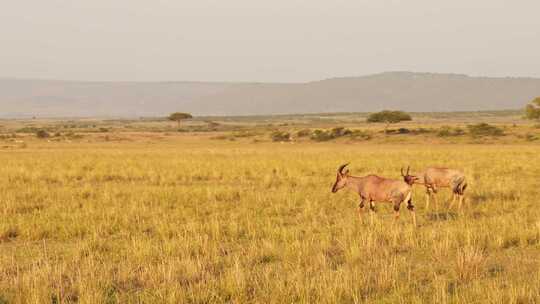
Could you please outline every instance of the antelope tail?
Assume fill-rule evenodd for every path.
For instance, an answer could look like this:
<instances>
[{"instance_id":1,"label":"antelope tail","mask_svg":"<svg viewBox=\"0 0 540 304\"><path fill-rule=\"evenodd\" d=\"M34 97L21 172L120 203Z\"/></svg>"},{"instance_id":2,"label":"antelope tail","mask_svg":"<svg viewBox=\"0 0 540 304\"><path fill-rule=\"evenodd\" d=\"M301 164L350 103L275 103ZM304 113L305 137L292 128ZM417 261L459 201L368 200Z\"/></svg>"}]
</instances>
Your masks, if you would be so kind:
<instances>
[{"instance_id":1,"label":"antelope tail","mask_svg":"<svg viewBox=\"0 0 540 304\"><path fill-rule=\"evenodd\" d=\"M452 191L457 194L462 195L464 194L464 192L468 185L467 184L464 176L459 176L461 177L457 177L453 182L453 184Z\"/></svg>"}]
</instances>

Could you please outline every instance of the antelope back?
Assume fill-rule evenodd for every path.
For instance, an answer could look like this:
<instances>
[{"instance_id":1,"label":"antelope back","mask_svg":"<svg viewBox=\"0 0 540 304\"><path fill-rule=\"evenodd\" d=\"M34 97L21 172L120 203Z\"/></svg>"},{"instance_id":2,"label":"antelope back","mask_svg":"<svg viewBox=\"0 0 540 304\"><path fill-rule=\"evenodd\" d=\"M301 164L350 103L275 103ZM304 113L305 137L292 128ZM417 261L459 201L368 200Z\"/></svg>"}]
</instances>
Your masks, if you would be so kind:
<instances>
[{"instance_id":1,"label":"antelope back","mask_svg":"<svg viewBox=\"0 0 540 304\"><path fill-rule=\"evenodd\" d=\"M425 177L426 183L436 184L440 186L450 186L453 180L457 178L464 177L464 175L461 171L453 169L443 168L431 167L426 169L425 173Z\"/></svg>"}]
</instances>

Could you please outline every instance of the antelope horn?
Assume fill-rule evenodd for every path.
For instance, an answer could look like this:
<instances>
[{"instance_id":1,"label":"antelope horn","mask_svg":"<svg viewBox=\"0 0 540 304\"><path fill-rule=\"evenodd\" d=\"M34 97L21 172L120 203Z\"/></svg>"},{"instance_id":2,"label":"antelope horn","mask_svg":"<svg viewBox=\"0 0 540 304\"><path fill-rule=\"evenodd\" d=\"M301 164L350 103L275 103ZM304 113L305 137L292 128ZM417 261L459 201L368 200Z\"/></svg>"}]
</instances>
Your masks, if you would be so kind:
<instances>
[{"instance_id":1,"label":"antelope horn","mask_svg":"<svg viewBox=\"0 0 540 304\"><path fill-rule=\"evenodd\" d=\"M343 169L350 163L346 163L346 164L340 166L338 170L338 171L340 174L344 174L343 171Z\"/></svg>"},{"instance_id":2,"label":"antelope horn","mask_svg":"<svg viewBox=\"0 0 540 304\"><path fill-rule=\"evenodd\" d=\"M409 176L410 166L408 166L407 171L407 176L408 174Z\"/></svg>"},{"instance_id":3,"label":"antelope horn","mask_svg":"<svg viewBox=\"0 0 540 304\"><path fill-rule=\"evenodd\" d=\"M405 174L403 172L403 167L401 167L401 174L404 178L405 176Z\"/></svg>"}]
</instances>

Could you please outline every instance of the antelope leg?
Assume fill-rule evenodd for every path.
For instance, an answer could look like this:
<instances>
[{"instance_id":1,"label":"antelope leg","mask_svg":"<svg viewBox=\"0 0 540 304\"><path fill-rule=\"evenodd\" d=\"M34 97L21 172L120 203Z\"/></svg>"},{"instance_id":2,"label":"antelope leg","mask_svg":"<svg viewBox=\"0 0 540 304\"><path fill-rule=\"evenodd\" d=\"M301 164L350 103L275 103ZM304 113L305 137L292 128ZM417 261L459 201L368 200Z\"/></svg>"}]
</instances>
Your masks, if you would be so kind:
<instances>
[{"instance_id":1,"label":"antelope leg","mask_svg":"<svg viewBox=\"0 0 540 304\"><path fill-rule=\"evenodd\" d=\"M395 221L396 223L399 219L400 215L399 211L400 209L400 203L402 202L397 202L395 203L394 204L394 209Z\"/></svg>"},{"instance_id":2,"label":"antelope leg","mask_svg":"<svg viewBox=\"0 0 540 304\"><path fill-rule=\"evenodd\" d=\"M365 205L364 200L365 199L362 199L359 205L359 217L362 222L362 212Z\"/></svg>"},{"instance_id":3,"label":"antelope leg","mask_svg":"<svg viewBox=\"0 0 540 304\"><path fill-rule=\"evenodd\" d=\"M451 200L449 207L447 208L451 209L452 209L452 208L454 204L456 199L456 195L458 194L454 193L452 195L452 202Z\"/></svg>"},{"instance_id":4,"label":"antelope leg","mask_svg":"<svg viewBox=\"0 0 540 304\"><path fill-rule=\"evenodd\" d=\"M433 193L433 197L435 205L435 211L438 212L438 205L439 205L437 197L435 193Z\"/></svg>"},{"instance_id":5,"label":"antelope leg","mask_svg":"<svg viewBox=\"0 0 540 304\"><path fill-rule=\"evenodd\" d=\"M415 210L414 206L410 200L408 203L407 209L408 208L411 212L413 222L413 226L415 227L417 226L416 219Z\"/></svg>"},{"instance_id":6,"label":"antelope leg","mask_svg":"<svg viewBox=\"0 0 540 304\"><path fill-rule=\"evenodd\" d=\"M430 195L429 190L426 194L426 206L425 208L427 212L429 209L430 199Z\"/></svg>"},{"instance_id":7,"label":"antelope leg","mask_svg":"<svg viewBox=\"0 0 540 304\"><path fill-rule=\"evenodd\" d=\"M461 209L462 204L464 199L463 195L459 195L458 209Z\"/></svg>"},{"instance_id":8,"label":"antelope leg","mask_svg":"<svg viewBox=\"0 0 540 304\"><path fill-rule=\"evenodd\" d=\"M370 208L370 224L373 225L373 221L375 209L374 202L372 201L369 202Z\"/></svg>"},{"instance_id":9,"label":"antelope leg","mask_svg":"<svg viewBox=\"0 0 540 304\"><path fill-rule=\"evenodd\" d=\"M399 211L394 211L395 220L398 221L400 216L400 215Z\"/></svg>"}]
</instances>

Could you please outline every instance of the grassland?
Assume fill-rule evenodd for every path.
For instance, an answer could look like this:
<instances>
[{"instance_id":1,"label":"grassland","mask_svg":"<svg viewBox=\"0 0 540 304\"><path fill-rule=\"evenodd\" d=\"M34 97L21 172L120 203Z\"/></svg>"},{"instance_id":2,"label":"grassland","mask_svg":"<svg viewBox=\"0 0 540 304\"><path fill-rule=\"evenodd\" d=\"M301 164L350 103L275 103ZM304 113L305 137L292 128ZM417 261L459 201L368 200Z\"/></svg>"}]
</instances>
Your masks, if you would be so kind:
<instances>
[{"instance_id":1,"label":"grassland","mask_svg":"<svg viewBox=\"0 0 540 304\"><path fill-rule=\"evenodd\" d=\"M4 145L0 153L2 169L0 183L0 303L378 303L540 303L540 212L538 196L540 169L540 144L518 137L523 134L539 135L536 126L492 121L507 131L504 137L478 139L465 135L450 139L433 135L384 135L373 127L374 139L357 141L346 137L321 143L305 139L284 143L272 143L268 133L275 129L294 131L301 128L354 127L351 121L312 123L284 121L228 122L231 129L203 132L175 132L164 130L166 122L83 122L38 121L3 121ZM441 165L463 169L469 180L466 204L462 210L448 209L446 204L425 211L423 188L415 188L414 196L419 227L412 227L407 209L403 208L401 220L394 224L390 205L379 204L374 224L359 221L357 212L358 198L350 192L330 193L337 166L350 160L353 175L374 173L398 179L400 166L409 165L415 170L428 165ZM40 127L62 135L38 140L28 133L14 131L27 127ZM432 127L417 121L407 128ZM231 136L239 132L252 131L254 136ZM451 194L442 190L440 201L448 200ZM455 126L470 122L466 121L440 123Z\"/></svg>"}]
</instances>

